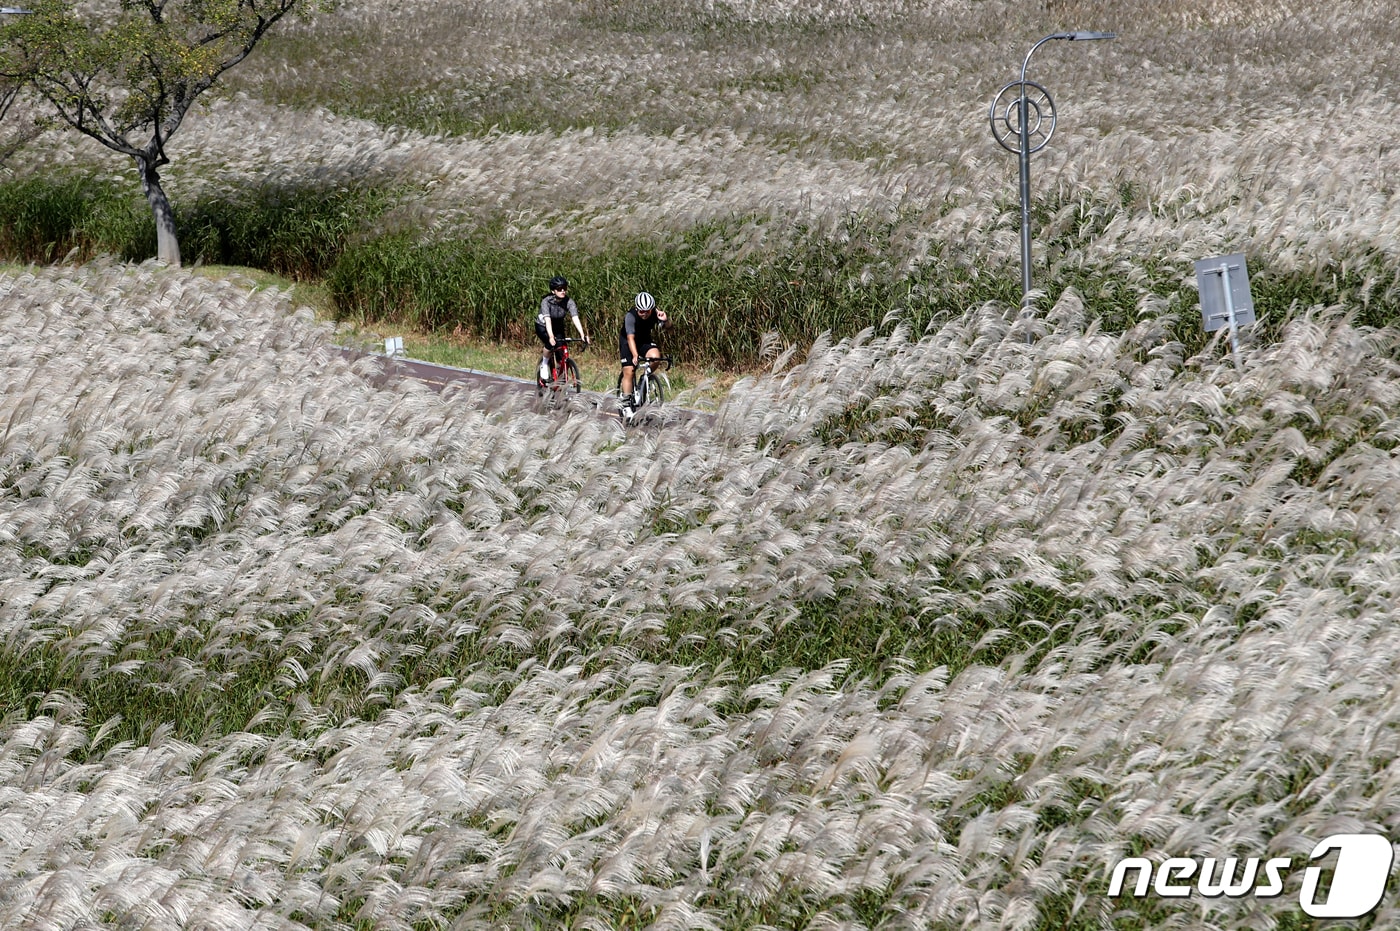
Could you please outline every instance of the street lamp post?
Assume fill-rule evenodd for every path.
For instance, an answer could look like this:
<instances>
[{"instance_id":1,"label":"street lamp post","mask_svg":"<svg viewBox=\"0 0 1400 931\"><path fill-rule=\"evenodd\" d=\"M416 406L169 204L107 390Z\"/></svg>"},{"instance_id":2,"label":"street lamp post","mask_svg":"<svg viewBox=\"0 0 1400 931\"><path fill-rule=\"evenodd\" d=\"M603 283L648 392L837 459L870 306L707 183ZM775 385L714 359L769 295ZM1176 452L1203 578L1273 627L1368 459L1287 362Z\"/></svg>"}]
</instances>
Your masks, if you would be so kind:
<instances>
[{"instance_id":1,"label":"street lamp post","mask_svg":"<svg viewBox=\"0 0 1400 931\"><path fill-rule=\"evenodd\" d=\"M1018 155L1020 184L1022 281L1022 306L1027 303L1031 285L1030 178L1030 155L1046 146L1054 130L1056 119L1053 100L1045 88L1026 79L1031 57L1040 46L1052 40L1084 41L1115 39L1116 33L1084 31L1053 33L1035 43L1025 57L1019 81L1007 84L995 97L991 107L990 118L993 132L999 144Z\"/></svg>"}]
</instances>

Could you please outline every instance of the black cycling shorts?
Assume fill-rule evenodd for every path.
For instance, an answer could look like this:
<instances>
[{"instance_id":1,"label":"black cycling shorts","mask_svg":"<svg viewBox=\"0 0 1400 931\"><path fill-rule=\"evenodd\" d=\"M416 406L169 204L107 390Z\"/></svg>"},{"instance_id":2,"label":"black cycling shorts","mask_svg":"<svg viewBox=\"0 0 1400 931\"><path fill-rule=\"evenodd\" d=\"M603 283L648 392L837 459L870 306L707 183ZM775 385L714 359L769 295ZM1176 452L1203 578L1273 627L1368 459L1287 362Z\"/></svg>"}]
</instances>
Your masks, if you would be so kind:
<instances>
[{"instance_id":1,"label":"black cycling shorts","mask_svg":"<svg viewBox=\"0 0 1400 931\"><path fill-rule=\"evenodd\" d=\"M627 367L632 365L632 358L630 354L630 350L625 334L619 339L619 354L622 367ZM639 354L639 358L645 358L647 354L650 350L658 348L656 344L652 343L638 344Z\"/></svg>"},{"instance_id":2,"label":"black cycling shorts","mask_svg":"<svg viewBox=\"0 0 1400 931\"><path fill-rule=\"evenodd\" d=\"M536 321L535 326L535 331L538 338L542 344L546 349L550 348L548 331L542 323ZM565 333L561 325L555 325L555 334L556 342L564 337Z\"/></svg>"}]
</instances>

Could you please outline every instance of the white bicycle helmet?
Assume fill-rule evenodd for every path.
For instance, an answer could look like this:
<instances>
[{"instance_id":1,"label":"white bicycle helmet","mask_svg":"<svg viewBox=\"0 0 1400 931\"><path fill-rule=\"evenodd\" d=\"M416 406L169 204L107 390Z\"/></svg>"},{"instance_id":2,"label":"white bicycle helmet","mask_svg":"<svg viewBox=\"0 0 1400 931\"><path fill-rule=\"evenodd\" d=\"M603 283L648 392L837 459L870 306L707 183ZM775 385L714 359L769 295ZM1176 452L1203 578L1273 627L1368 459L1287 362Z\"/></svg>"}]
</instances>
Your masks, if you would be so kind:
<instances>
[{"instance_id":1,"label":"white bicycle helmet","mask_svg":"<svg viewBox=\"0 0 1400 931\"><path fill-rule=\"evenodd\" d=\"M637 294L634 302L634 306L637 311L647 313L655 309L656 305L655 298L649 293L644 291Z\"/></svg>"}]
</instances>

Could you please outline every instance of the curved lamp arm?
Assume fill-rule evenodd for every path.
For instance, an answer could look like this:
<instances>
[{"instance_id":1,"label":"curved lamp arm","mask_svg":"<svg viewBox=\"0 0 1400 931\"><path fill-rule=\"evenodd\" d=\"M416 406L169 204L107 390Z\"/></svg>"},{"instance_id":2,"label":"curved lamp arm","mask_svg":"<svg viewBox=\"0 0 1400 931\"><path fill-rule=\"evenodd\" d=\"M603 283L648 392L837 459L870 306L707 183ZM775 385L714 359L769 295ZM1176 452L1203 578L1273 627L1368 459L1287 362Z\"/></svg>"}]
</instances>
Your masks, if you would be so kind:
<instances>
[{"instance_id":1,"label":"curved lamp arm","mask_svg":"<svg viewBox=\"0 0 1400 931\"><path fill-rule=\"evenodd\" d=\"M1047 42L1055 40L1081 41L1114 39L1118 37L1116 33L1079 30L1081 31L1066 32L1051 34L1044 37L1035 43L1025 57L1021 73L1021 82L1025 82L1030 58L1038 48Z\"/></svg>"}]
</instances>

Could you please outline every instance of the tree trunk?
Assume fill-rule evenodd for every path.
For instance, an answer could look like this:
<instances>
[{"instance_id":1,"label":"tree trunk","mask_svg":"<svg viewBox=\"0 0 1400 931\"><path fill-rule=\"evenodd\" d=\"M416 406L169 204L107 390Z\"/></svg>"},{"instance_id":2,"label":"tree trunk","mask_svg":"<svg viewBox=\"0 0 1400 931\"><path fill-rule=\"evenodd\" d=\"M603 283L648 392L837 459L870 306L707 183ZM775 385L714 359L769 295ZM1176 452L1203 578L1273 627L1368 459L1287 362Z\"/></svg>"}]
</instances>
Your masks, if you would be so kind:
<instances>
[{"instance_id":1,"label":"tree trunk","mask_svg":"<svg viewBox=\"0 0 1400 931\"><path fill-rule=\"evenodd\" d=\"M168 197L164 191L155 164L149 159L137 158L136 162L144 194L152 210L157 238L157 258L159 262L174 267L180 266L181 260L176 228L172 209Z\"/></svg>"}]
</instances>

